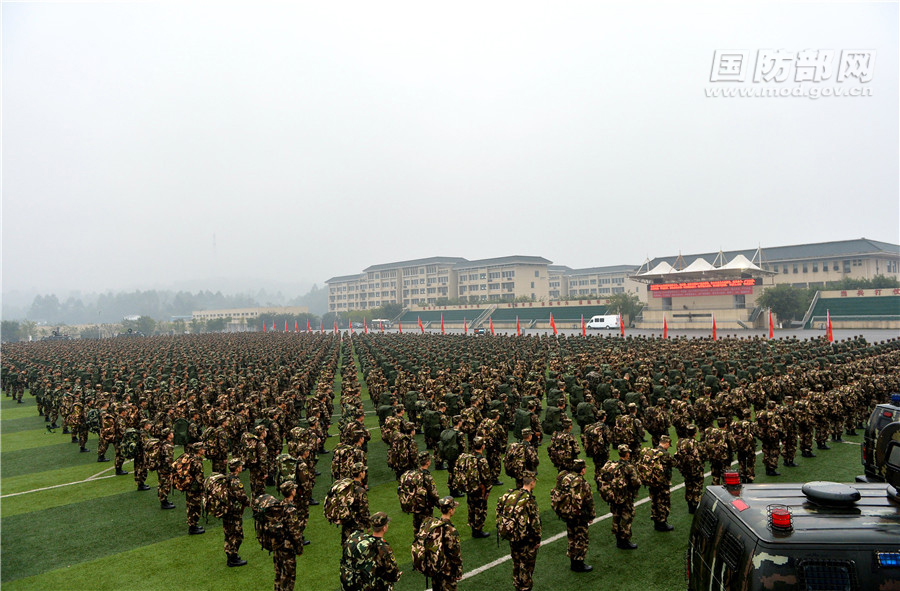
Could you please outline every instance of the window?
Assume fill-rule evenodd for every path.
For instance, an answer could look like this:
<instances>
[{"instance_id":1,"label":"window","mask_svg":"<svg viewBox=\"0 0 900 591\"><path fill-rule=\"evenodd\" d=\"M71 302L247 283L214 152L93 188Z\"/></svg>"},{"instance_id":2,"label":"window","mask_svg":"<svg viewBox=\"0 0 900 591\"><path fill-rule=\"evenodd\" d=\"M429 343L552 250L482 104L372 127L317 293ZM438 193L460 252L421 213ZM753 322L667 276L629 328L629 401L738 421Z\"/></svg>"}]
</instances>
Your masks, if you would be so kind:
<instances>
[{"instance_id":1,"label":"window","mask_svg":"<svg viewBox=\"0 0 900 591\"><path fill-rule=\"evenodd\" d=\"M733 296L734 300L734 305L735 309L745 309L746 305L745 300L745 294L737 294Z\"/></svg>"},{"instance_id":2,"label":"window","mask_svg":"<svg viewBox=\"0 0 900 591\"><path fill-rule=\"evenodd\" d=\"M803 263L802 268L803 273L808 273L808 265L805 263Z\"/></svg>"},{"instance_id":3,"label":"window","mask_svg":"<svg viewBox=\"0 0 900 591\"><path fill-rule=\"evenodd\" d=\"M817 273L818 271L818 262L814 262L813 264L812 262L812 271L813 273Z\"/></svg>"},{"instance_id":4,"label":"window","mask_svg":"<svg viewBox=\"0 0 900 591\"><path fill-rule=\"evenodd\" d=\"M534 288L535 287L535 283L533 282L531 282L531 288Z\"/></svg>"},{"instance_id":5,"label":"window","mask_svg":"<svg viewBox=\"0 0 900 591\"><path fill-rule=\"evenodd\" d=\"M833 271L838 271L839 269L839 263L836 259L834 262L833 260Z\"/></svg>"},{"instance_id":6,"label":"window","mask_svg":"<svg viewBox=\"0 0 900 591\"><path fill-rule=\"evenodd\" d=\"M787 265L783 265L783 269L782 272L783 274L787 274L788 273L788 269Z\"/></svg>"},{"instance_id":7,"label":"window","mask_svg":"<svg viewBox=\"0 0 900 591\"><path fill-rule=\"evenodd\" d=\"M500 277L500 272L490 272L488 276L489 279L499 279Z\"/></svg>"},{"instance_id":8,"label":"window","mask_svg":"<svg viewBox=\"0 0 900 591\"><path fill-rule=\"evenodd\" d=\"M793 274L798 274L798 264L794 263L796 264L793 264Z\"/></svg>"},{"instance_id":9,"label":"window","mask_svg":"<svg viewBox=\"0 0 900 591\"><path fill-rule=\"evenodd\" d=\"M534 273L535 278L536 277L539 277L539 271L536 270Z\"/></svg>"}]
</instances>

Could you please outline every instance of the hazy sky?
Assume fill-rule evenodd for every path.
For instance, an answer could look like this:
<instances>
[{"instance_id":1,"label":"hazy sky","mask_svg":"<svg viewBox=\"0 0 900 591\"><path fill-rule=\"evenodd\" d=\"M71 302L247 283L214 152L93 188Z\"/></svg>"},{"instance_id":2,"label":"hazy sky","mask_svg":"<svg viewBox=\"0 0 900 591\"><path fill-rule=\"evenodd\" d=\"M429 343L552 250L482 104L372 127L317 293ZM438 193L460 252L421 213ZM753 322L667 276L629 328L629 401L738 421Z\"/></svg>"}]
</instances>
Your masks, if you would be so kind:
<instances>
[{"instance_id":1,"label":"hazy sky","mask_svg":"<svg viewBox=\"0 0 900 591\"><path fill-rule=\"evenodd\" d=\"M225 278L250 290L274 281L309 284L385 262L438 255L473 259L516 254L541 256L572 267L640 263L655 256L866 237L896 243L900 240L900 190L898 180L898 3L486 2L366 2L280 3L3 3L2 10L2 291L132 290ZM827 80L796 83L800 69L788 59L787 81L752 82L758 57L775 49L798 59L802 50L834 51ZM707 97L710 90L764 88L864 89L871 97ZM749 51L745 82L711 82L716 50ZM851 76L837 81L843 51L876 51L868 83Z\"/></svg>"}]
</instances>

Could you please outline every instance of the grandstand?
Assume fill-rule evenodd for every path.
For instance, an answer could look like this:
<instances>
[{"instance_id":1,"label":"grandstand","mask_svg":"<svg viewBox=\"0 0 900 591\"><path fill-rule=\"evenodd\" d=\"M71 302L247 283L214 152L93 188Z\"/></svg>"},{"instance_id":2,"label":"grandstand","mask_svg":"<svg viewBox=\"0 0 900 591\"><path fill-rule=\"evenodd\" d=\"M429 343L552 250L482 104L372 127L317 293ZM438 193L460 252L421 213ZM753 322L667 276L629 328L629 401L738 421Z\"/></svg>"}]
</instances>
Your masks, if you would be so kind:
<instances>
[{"instance_id":1,"label":"grandstand","mask_svg":"<svg viewBox=\"0 0 900 591\"><path fill-rule=\"evenodd\" d=\"M514 322L518 316L520 323L533 321L548 322L552 312L555 322L580 322L582 315L587 322L592 316L606 314L608 306L602 305L577 305L573 306L520 307L512 308L498 308L490 315L494 323Z\"/></svg>"},{"instance_id":2,"label":"grandstand","mask_svg":"<svg viewBox=\"0 0 900 591\"><path fill-rule=\"evenodd\" d=\"M831 316L832 324L835 328L893 328L900 327L900 296L894 288L881 290L837 291L820 292L807 313L803 328L824 328L828 312Z\"/></svg>"}]
</instances>

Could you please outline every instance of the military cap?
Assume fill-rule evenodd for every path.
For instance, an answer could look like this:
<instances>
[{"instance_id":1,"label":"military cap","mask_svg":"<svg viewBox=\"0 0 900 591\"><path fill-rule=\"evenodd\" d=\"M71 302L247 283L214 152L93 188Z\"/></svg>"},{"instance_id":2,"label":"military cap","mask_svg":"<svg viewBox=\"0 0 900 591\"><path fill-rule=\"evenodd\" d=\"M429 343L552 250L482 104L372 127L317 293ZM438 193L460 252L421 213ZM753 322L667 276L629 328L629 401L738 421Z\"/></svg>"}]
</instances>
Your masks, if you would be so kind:
<instances>
[{"instance_id":1,"label":"military cap","mask_svg":"<svg viewBox=\"0 0 900 591\"><path fill-rule=\"evenodd\" d=\"M431 458L431 454L428 452L424 451L418 453L417 458L419 465L421 465Z\"/></svg>"},{"instance_id":2,"label":"military cap","mask_svg":"<svg viewBox=\"0 0 900 591\"><path fill-rule=\"evenodd\" d=\"M602 410L597 411L597 417L600 418L607 416L607 415L606 411L601 409Z\"/></svg>"},{"instance_id":3,"label":"military cap","mask_svg":"<svg viewBox=\"0 0 900 591\"><path fill-rule=\"evenodd\" d=\"M204 447L203 443L199 442L194 442L196 443L192 443L187 446L187 451L194 453L198 453L204 449Z\"/></svg>"},{"instance_id":4,"label":"military cap","mask_svg":"<svg viewBox=\"0 0 900 591\"><path fill-rule=\"evenodd\" d=\"M365 472L367 468L365 464L361 462L355 462L352 467L351 473L355 476Z\"/></svg>"},{"instance_id":5,"label":"military cap","mask_svg":"<svg viewBox=\"0 0 900 591\"><path fill-rule=\"evenodd\" d=\"M561 418L561 424L564 428L572 426L572 420L568 416L564 415Z\"/></svg>"},{"instance_id":6,"label":"military cap","mask_svg":"<svg viewBox=\"0 0 900 591\"><path fill-rule=\"evenodd\" d=\"M381 529L387 525L391 520L386 513L382 512L376 512L371 518L371 523L373 527L377 529Z\"/></svg>"},{"instance_id":7,"label":"military cap","mask_svg":"<svg viewBox=\"0 0 900 591\"><path fill-rule=\"evenodd\" d=\"M793 402L793 396L785 396L784 399L784 403Z\"/></svg>"},{"instance_id":8,"label":"military cap","mask_svg":"<svg viewBox=\"0 0 900 591\"><path fill-rule=\"evenodd\" d=\"M767 403L767 408L775 408L776 406L776 402L773 400L769 400Z\"/></svg>"},{"instance_id":9,"label":"military cap","mask_svg":"<svg viewBox=\"0 0 900 591\"><path fill-rule=\"evenodd\" d=\"M267 431L267 426L263 423L261 423L255 426L255 432L258 434L264 431Z\"/></svg>"},{"instance_id":10,"label":"military cap","mask_svg":"<svg viewBox=\"0 0 900 591\"><path fill-rule=\"evenodd\" d=\"M483 445L485 441L484 442L484 438L480 437L475 437L473 441L473 447L477 448Z\"/></svg>"},{"instance_id":11,"label":"military cap","mask_svg":"<svg viewBox=\"0 0 900 591\"><path fill-rule=\"evenodd\" d=\"M167 428L164 428L161 433L161 437L162 439L166 439L170 433L172 433L171 429Z\"/></svg>"},{"instance_id":12,"label":"military cap","mask_svg":"<svg viewBox=\"0 0 900 591\"><path fill-rule=\"evenodd\" d=\"M523 470L521 474L522 474L522 478L537 478L537 475L535 471L529 470Z\"/></svg>"},{"instance_id":13,"label":"military cap","mask_svg":"<svg viewBox=\"0 0 900 591\"><path fill-rule=\"evenodd\" d=\"M627 404L627 407L629 410L633 408L636 409L637 407L637 405L633 402L631 402Z\"/></svg>"},{"instance_id":14,"label":"military cap","mask_svg":"<svg viewBox=\"0 0 900 591\"><path fill-rule=\"evenodd\" d=\"M580 459L575 459L572 463L573 468L575 472L580 472L581 470L586 468L586 464L584 460L579 458Z\"/></svg>"},{"instance_id":15,"label":"military cap","mask_svg":"<svg viewBox=\"0 0 900 591\"><path fill-rule=\"evenodd\" d=\"M667 435L662 435L660 438L660 443L671 443L671 438Z\"/></svg>"},{"instance_id":16,"label":"military cap","mask_svg":"<svg viewBox=\"0 0 900 591\"><path fill-rule=\"evenodd\" d=\"M438 507L442 514L448 513L452 509L459 506L459 502L458 502L451 496L446 496L439 499L438 503Z\"/></svg>"},{"instance_id":17,"label":"military cap","mask_svg":"<svg viewBox=\"0 0 900 591\"><path fill-rule=\"evenodd\" d=\"M533 435L533 430L529 428L525 428L521 430L521 435L523 439L531 435Z\"/></svg>"},{"instance_id":18,"label":"military cap","mask_svg":"<svg viewBox=\"0 0 900 591\"><path fill-rule=\"evenodd\" d=\"M630 454L631 451L628 445L624 444L620 444L617 448L618 453L621 457L622 456L626 454Z\"/></svg>"},{"instance_id":19,"label":"military cap","mask_svg":"<svg viewBox=\"0 0 900 591\"><path fill-rule=\"evenodd\" d=\"M233 471L239 467L241 467L244 465L242 459L237 457L229 459L228 466L229 470Z\"/></svg>"},{"instance_id":20,"label":"military cap","mask_svg":"<svg viewBox=\"0 0 900 591\"><path fill-rule=\"evenodd\" d=\"M454 424L459 422L462 420L462 416L460 415L455 415L452 417L452 421Z\"/></svg>"},{"instance_id":21,"label":"military cap","mask_svg":"<svg viewBox=\"0 0 900 591\"><path fill-rule=\"evenodd\" d=\"M493 419L499 418L500 414L498 409L492 409L488 414L489 417Z\"/></svg>"},{"instance_id":22,"label":"military cap","mask_svg":"<svg viewBox=\"0 0 900 591\"><path fill-rule=\"evenodd\" d=\"M283 497L287 497L290 496L291 492L296 489L296 485L293 480L287 480L279 486L279 490Z\"/></svg>"}]
</instances>

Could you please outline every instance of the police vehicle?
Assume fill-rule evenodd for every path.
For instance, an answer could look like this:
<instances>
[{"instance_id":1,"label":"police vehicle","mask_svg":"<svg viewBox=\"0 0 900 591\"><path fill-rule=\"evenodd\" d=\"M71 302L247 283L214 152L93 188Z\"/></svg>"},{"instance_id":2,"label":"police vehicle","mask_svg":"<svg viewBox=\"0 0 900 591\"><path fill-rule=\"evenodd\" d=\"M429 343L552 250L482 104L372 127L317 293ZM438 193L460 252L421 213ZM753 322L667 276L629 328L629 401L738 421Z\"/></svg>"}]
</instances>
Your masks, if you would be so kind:
<instances>
[{"instance_id":1,"label":"police vehicle","mask_svg":"<svg viewBox=\"0 0 900 591\"><path fill-rule=\"evenodd\" d=\"M885 451L885 483L864 483L844 484L825 482L741 485L737 472L726 473L726 485L708 487L695 514L686 555L686 574L689 590L746 591L859 591L900 589L900 447L900 441L891 441Z\"/></svg>"},{"instance_id":2,"label":"police vehicle","mask_svg":"<svg viewBox=\"0 0 900 591\"><path fill-rule=\"evenodd\" d=\"M861 448L861 458L864 469L864 475L856 478L857 482L885 482L885 455L888 445L892 441L900 441L900 392L891 395L891 403L877 405L866 426L863 444Z\"/></svg>"}]
</instances>

